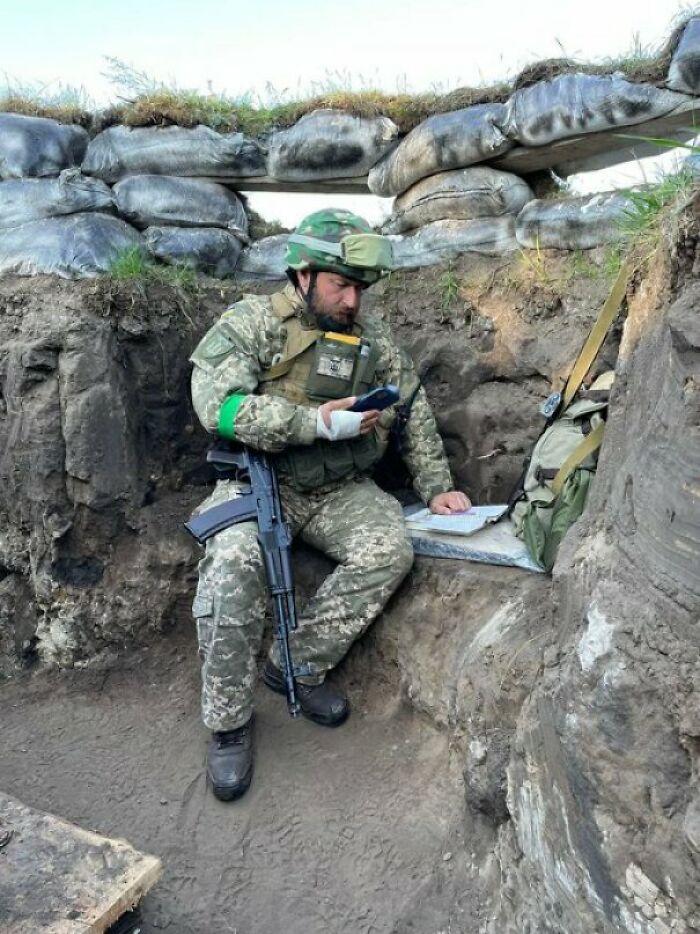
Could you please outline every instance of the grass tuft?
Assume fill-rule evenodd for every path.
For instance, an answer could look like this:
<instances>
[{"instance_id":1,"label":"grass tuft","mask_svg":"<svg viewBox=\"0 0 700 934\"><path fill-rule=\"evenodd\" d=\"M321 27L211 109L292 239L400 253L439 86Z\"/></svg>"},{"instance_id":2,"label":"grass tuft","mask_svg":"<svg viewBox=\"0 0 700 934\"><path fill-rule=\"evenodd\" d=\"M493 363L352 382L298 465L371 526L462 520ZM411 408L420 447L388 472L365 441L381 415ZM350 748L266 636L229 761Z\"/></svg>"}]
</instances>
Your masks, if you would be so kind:
<instances>
[{"instance_id":1,"label":"grass tuft","mask_svg":"<svg viewBox=\"0 0 700 934\"><path fill-rule=\"evenodd\" d=\"M698 178L688 169L681 169L678 173L666 176L657 184L635 191L629 191L631 207L624 212L619 224L623 241L639 255L642 261L646 261L659 245L661 239L664 218L678 205L685 202L698 185Z\"/></svg>"},{"instance_id":2,"label":"grass tuft","mask_svg":"<svg viewBox=\"0 0 700 934\"><path fill-rule=\"evenodd\" d=\"M181 291L194 294L199 290L197 274L194 269L184 264L164 265L154 263L140 246L133 246L125 249L119 253L110 267L108 275L114 280L144 286L150 283L157 283L170 286Z\"/></svg>"},{"instance_id":3,"label":"grass tuft","mask_svg":"<svg viewBox=\"0 0 700 934\"><path fill-rule=\"evenodd\" d=\"M325 78L304 88L278 90L268 84L262 95L251 91L235 96L210 89L208 93L179 87L173 82L164 82L116 58L106 57L106 76L116 89L117 102L98 114L84 90L60 87L53 93L46 86L7 87L4 94L0 91L0 110L53 118L66 123L77 123L95 132L118 123L134 126L176 125L190 127L202 124L222 133L238 131L255 138L263 138L274 130L291 126L307 113L320 108L339 109L360 117L387 116L396 123L401 134L406 134L430 116L480 104L505 102L515 90L567 73L578 72L604 76L620 70L630 80L663 86L671 59L688 18L698 13L698 6L684 8L674 24L675 28L665 45L658 51L642 44L638 35L634 37L630 49L621 56L592 63L580 62L562 50L562 57L541 61L528 66L512 79L481 87L437 88L415 93L409 91L404 80L393 93L378 90L376 79L352 75L344 71L326 72Z\"/></svg>"},{"instance_id":4,"label":"grass tuft","mask_svg":"<svg viewBox=\"0 0 700 934\"><path fill-rule=\"evenodd\" d=\"M6 78L4 87L0 92L0 112L48 118L53 119L65 124L77 124L89 130L92 125L95 105L84 88L77 88L60 84L54 89L44 86L29 84L20 85Z\"/></svg>"},{"instance_id":5,"label":"grass tuft","mask_svg":"<svg viewBox=\"0 0 700 934\"><path fill-rule=\"evenodd\" d=\"M132 246L120 251L111 265L109 271L110 277L119 281L146 280L153 265L140 246Z\"/></svg>"}]
</instances>

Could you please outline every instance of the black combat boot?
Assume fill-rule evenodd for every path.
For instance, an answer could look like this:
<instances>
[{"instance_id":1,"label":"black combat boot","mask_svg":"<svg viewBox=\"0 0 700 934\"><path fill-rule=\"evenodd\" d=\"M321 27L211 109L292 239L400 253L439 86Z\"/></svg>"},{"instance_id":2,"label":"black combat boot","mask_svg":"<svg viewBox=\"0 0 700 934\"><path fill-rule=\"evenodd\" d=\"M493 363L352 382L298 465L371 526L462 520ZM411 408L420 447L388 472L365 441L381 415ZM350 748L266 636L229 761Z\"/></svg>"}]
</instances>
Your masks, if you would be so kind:
<instances>
[{"instance_id":1,"label":"black combat boot","mask_svg":"<svg viewBox=\"0 0 700 934\"><path fill-rule=\"evenodd\" d=\"M240 797L247 791L251 781L253 769L252 719L242 727L229 731L213 733L208 750L207 763L207 775L216 798L223 801L230 801Z\"/></svg>"},{"instance_id":2,"label":"black combat boot","mask_svg":"<svg viewBox=\"0 0 700 934\"><path fill-rule=\"evenodd\" d=\"M343 723L349 715L350 709L348 701L344 694L336 687L326 681L318 685L307 685L296 682L298 697L302 712L307 718L321 725L335 727ZM281 694L286 694L285 682L281 671L268 659L262 674L263 681L272 690Z\"/></svg>"}]
</instances>

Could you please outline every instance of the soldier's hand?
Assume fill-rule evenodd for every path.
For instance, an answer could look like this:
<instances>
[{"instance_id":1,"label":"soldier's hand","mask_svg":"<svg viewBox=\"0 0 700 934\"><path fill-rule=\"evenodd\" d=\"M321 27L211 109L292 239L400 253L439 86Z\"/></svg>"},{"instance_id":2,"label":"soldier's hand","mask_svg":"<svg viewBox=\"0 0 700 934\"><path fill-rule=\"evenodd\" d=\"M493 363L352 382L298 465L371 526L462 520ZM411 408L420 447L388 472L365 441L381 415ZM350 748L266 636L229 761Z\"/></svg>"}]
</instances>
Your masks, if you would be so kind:
<instances>
[{"instance_id":1,"label":"soldier's hand","mask_svg":"<svg viewBox=\"0 0 700 934\"><path fill-rule=\"evenodd\" d=\"M429 507L431 512L440 515L448 515L467 511L471 506L471 502L467 496L463 493L458 491L451 491L436 495L430 500Z\"/></svg>"},{"instance_id":2,"label":"soldier's hand","mask_svg":"<svg viewBox=\"0 0 700 934\"><path fill-rule=\"evenodd\" d=\"M329 432L332 428L332 416L333 412L347 411L355 402L357 397L353 396L336 400L332 400L323 404L319 408L319 414ZM355 418L354 421L358 428L350 434L343 432L342 437L349 437L366 434L374 428L381 413L377 410L371 410L361 414L361 418ZM359 416L360 413L348 413L354 416Z\"/></svg>"}]
</instances>

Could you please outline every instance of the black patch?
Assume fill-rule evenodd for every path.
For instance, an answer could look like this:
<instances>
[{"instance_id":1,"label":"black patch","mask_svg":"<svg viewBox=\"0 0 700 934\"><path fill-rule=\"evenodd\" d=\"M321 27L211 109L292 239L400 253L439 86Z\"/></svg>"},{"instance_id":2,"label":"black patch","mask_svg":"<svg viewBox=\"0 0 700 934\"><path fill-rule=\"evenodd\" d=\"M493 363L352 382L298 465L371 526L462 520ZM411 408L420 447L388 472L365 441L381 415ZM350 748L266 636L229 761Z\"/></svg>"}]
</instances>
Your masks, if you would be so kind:
<instances>
[{"instance_id":1,"label":"black patch","mask_svg":"<svg viewBox=\"0 0 700 934\"><path fill-rule=\"evenodd\" d=\"M690 54L685 56L678 62L678 66L681 79L687 87L697 90L700 86L700 55L696 54Z\"/></svg>"},{"instance_id":2,"label":"black patch","mask_svg":"<svg viewBox=\"0 0 700 934\"><path fill-rule=\"evenodd\" d=\"M641 115L647 115L652 109L652 104L650 100L646 99L632 99L620 98L619 103L620 109L626 118L634 118Z\"/></svg>"},{"instance_id":3,"label":"black patch","mask_svg":"<svg viewBox=\"0 0 700 934\"><path fill-rule=\"evenodd\" d=\"M82 557L64 557L56 559L52 565L52 574L59 582L77 587L91 587L100 582L104 573L104 564L94 557Z\"/></svg>"},{"instance_id":4,"label":"black patch","mask_svg":"<svg viewBox=\"0 0 700 934\"><path fill-rule=\"evenodd\" d=\"M594 821L581 819L575 830L576 844L607 917L612 920L620 893L611 873L605 854L602 837ZM573 757L566 755L564 759L564 765L570 788L580 809L581 815L593 814L598 804L598 797L594 789Z\"/></svg>"},{"instance_id":5,"label":"black patch","mask_svg":"<svg viewBox=\"0 0 700 934\"><path fill-rule=\"evenodd\" d=\"M323 144L315 143L310 145L284 147L285 151L281 154L280 163L284 166L302 170L315 171L331 167L350 168L361 162L364 156L364 151L361 145L354 143L331 143Z\"/></svg>"},{"instance_id":6,"label":"black patch","mask_svg":"<svg viewBox=\"0 0 700 934\"><path fill-rule=\"evenodd\" d=\"M542 115L534 120L530 126L529 131L530 135L534 136L538 136L542 134L549 134L552 132L554 124L554 118L551 112Z\"/></svg>"},{"instance_id":7,"label":"black patch","mask_svg":"<svg viewBox=\"0 0 700 934\"><path fill-rule=\"evenodd\" d=\"M616 125L617 122L612 98L607 97L601 102L599 110L601 114L609 125ZM621 99L619 102L621 110L623 109L622 105L623 103Z\"/></svg>"},{"instance_id":8,"label":"black patch","mask_svg":"<svg viewBox=\"0 0 700 934\"><path fill-rule=\"evenodd\" d=\"M629 748L633 741L631 708L628 702L624 699L619 691L614 692L603 685L599 687L594 696L595 706L598 717L597 723L610 749L618 753L622 753Z\"/></svg>"}]
</instances>

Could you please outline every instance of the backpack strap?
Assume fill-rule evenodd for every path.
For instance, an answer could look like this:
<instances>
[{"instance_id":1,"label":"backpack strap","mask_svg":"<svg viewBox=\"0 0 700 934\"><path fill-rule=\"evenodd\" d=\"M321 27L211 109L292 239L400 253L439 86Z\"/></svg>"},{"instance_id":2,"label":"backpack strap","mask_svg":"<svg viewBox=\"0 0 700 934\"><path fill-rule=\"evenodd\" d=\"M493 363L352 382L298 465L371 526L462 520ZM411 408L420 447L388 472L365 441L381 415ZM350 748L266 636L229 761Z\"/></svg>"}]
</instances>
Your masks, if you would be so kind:
<instances>
[{"instance_id":1,"label":"backpack strap","mask_svg":"<svg viewBox=\"0 0 700 934\"><path fill-rule=\"evenodd\" d=\"M629 261L622 265L614 284L586 341L571 372L563 392L561 410L565 410L571 402L594 361L616 317L624 299L634 268L633 264Z\"/></svg>"},{"instance_id":2,"label":"backpack strap","mask_svg":"<svg viewBox=\"0 0 700 934\"><path fill-rule=\"evenodd\" d=\"M605 422L601 421L599 425L586 436L568 456L559 469L552 482L552 491L556 498L560 493L564 484L572 472L584 462L586 458L601 447L605 428Z\"/></svg>"}]
</instances>

